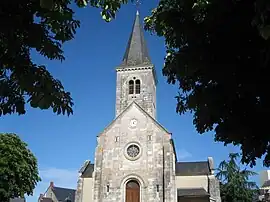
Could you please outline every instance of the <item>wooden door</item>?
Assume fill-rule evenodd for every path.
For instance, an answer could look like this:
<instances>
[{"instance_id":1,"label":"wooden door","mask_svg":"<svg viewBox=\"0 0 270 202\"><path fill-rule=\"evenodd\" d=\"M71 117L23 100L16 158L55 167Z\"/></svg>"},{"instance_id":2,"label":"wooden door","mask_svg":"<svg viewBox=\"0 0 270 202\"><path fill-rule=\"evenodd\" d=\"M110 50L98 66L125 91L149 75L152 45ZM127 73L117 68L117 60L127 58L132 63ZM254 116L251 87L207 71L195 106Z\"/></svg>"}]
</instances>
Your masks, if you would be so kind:
<instances>
[{"instance_id":1,"label":"wooden door","mask_svg":"<svg viewBox=\"0 0 270 202\"><path fill-rule=\"evenodd\" d=\"M132 180L130 181L126 184L126 202L140 202L140 187L137 181Z\"/></svg>"}]
</instances>

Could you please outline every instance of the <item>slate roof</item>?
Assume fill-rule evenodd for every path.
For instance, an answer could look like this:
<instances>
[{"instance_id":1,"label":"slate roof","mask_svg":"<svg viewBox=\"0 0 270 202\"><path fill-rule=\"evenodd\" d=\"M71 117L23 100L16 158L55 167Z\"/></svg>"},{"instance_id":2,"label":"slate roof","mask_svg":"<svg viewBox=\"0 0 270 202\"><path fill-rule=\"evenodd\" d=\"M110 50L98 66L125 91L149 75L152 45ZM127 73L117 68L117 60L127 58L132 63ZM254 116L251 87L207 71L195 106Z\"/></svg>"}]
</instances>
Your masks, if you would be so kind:
<instances>
[{"instance_id":1,"label":"slate roof","mask_svg":"<svg viewBox=\"0 0 270 202\"><path fill-rule=\"evenodd\" d=\"M207 161L204 161L200 162L177 162L176 165L176 176L191 176L206 175L210 175L211 173L209 166ZM82 173L81 177L84 178L91 178L93 177L94 165L89 163L86 167ZM270 186L270 184L269 185L266 186ZM270 183L270 181L268 182Z\"/></svg>"},{"instance_id":2,"label":"slate roof","mask_svg":"<svg viewBox=\"0 0 270 202\"><path fill-rule=\"evenodd\" d=\"M199 162L177 162L176 165L176 176L192 176L203 175L207 175L211 174L209 167L208 161L203 161Z\"/></svg>"},{"instance_id":3,"label":"slate roof","mask_svg":"<svg viewBox=\"0 0 270 202\"><path fill-rule=\"evenodd\" d=\"M176 176L191 176L206 175L210 175L211 173L209 166L207 161L203 161L199 162L177 162L176 165ZM84 178L91 178L93 177L94 165L89 163L85 168L82 173L81 177ZM268 186L270 186L270 184L269 184ZM270 183L270 180L269 182Z\"/></svg>"},{"instance_id":4,"label":"slate roof","mask_svg":"<svg viewBox=\"0 0 270 202\"><path fill-rule=\"evenodd\" d=\"M90 164L90 162L86 167L82 173L81 177L84 178L90 178L94 176L92 176L93 174L94 168L94 164Z\"/></svg>"},{"instance_id":5,"label":"slate roof","mask_svg":"<svg viewBox=\"0 0 270 202\"><path fill-rule=\"evenodd\" d=\"M269 187L270 185L270 180L267 180L267 182L266 180L262 186L262 188L265 187Z\"/></svg>"},{"instance_id":6,"label":"slate roof","mask_svg":"<svg viewBox=\"0 0 270 202\"><path fill-rule=\"evenodd\" d=\"M183 188L181 189L177 189L177 196L182 197L191 197L195 196L199 197L206 196L210 196L208 192L203 188Z\"/></svg>"},{"instance_id":7,"label":"slate roof","mask_svg":"<svg viewBox=\"0 0 270 202\"><path fill-rule=\"evenodd\" d=\"M150 58L148 52L148 51L144 37L142 26L141 27L140 21L139 12L137 11L131 34L128 43L122 62L121 67L123 68L131 66L136 66L140 65L151 64Z\"/></svg>"},{"instance_id":8,"label":"slate roof","mask_svg":"<svg viewBox=\"0 0 270 202\"><path fill-rule=\"evenodd\" d=\"M75 191L77 190L72 189L57 187L53 187L52 189L55 195L58 200L59 201L63 201L63 202L68 198L72 201L70 202L74 202L75 200Z\"/></svg>"}]
</instances>

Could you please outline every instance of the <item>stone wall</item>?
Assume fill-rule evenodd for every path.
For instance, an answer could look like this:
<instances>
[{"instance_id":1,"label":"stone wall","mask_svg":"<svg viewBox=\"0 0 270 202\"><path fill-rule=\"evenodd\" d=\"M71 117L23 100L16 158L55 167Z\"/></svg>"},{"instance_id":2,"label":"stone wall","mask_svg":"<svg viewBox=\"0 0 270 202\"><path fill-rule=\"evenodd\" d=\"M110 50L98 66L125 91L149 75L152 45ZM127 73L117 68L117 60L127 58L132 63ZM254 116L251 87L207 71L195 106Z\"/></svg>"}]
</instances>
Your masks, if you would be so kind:
<instances>
[{"instance_id":1,"label":"stone wall","mask_svg":"<svg viewBox=\"0 0 270 202\"><path fill-rule=\"evenodd\" d=\"M75 202L82 202L82 193L83 195L82 191L84 191L82 189L83 179L79 176L77 183L77 185L75 197Z\"/></svg>"},{"instance_id":2,"label":"stone wall","mask_svg":"<svg viewBox=\"0 0 270 202\"><path fill-rule=\"evenodd\" d=\"M153 66L148 66L150 67L134 67L129 69L131 70L128 70L128 68L123 69L119 69L117 72L116 91L116 116L118 116L121 112L125 110L128 105L133 101L135 101L148 113L155 118L156 116L156 87L155 80L153 72ZM134 78L139 79L141 83L141 93L139 94L134 95L129 95L129 93L128 82Z\"/></svg>"},{"instance_id":3,"label":"stone wall","mask_svg":"<svg viewBox=\"0 0 270 202\"><path fill-rule=\"evenodd\" d=\"M120 202L125 200L125 184L131 179L135 179L140 183L141 201L154 202L163 201L163 173L165 176L165 197L167 197L166 202L174 201L175 197L175 185L173 169L173 155L172 157L173 150L170 141L170 135L155 123L150 117L146 115L134 104L106 130L98 138L98 143L96 151L94 178L94 201L103 202L110 202L115 201ZM126 153L127 146L131 143L135 143L139 146L141 151L138 159L135 160L129 159ZM131 128L129 125L130 120L134 118L138 119L138 123L135 128ZM166 156L163 156L163 145L165 153ZM165 159L165 163L163 166L163 159Z\"/></svg>"},{"instance_id":4,"label":"stone wall","mask_svg":"<svg viewBox=\"0 0 270 202\"><path fill-rule=\"evenodd\" d=\"M164 184L165 194L164 201L167 202L171 202L176 201L176 188L175 173L174 168L175 160L175 156L173 148L171 143L170 142L170 136L169 138L167 134L167 141L164 142Z\"/></svg>"},{"instance_id":5,"label":"stone wall","mask_svg":"<svg viewBox=\"0 0 270 202\"><path fill-rule=\"evenodd\" d=\"M212 175L210 176L209 177L209 187L210 197L216 200L216 202L221 202L220 191L220 187L218 179L213 175Z\"/></svg>"},{"instance_id":6,"label":"stone wall","mask_svg":"<svg viewBox=\"0 0 270 202\"><path fill-rule=\"evenodd\" d=\"M95 168L93 174L94 178L93 201L96 202L100 202L102 187L102 168L103 154L104 136L101 135L101 136L97 138L97 145L95 153Z\"/></svg>"}]
</instances>

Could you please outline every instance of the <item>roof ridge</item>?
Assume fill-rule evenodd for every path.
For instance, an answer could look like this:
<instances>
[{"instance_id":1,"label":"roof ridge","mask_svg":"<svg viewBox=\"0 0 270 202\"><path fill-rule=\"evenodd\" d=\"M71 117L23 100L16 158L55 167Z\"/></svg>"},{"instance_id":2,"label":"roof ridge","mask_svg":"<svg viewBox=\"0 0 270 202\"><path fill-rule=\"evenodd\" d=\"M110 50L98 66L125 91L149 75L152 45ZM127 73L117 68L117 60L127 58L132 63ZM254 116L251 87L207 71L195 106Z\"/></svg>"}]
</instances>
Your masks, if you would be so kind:
<instances>
[{"instance_id":1,"label":"roof ridge","mask_svg":"<svg viewBox=\"0 0 270 202\"><path fill-rule=\"evenodd\" d=\"M68 188L55 186L53 188L65 189L70 190L76 191L76 189Z\"/></svg>"},{"instance_id":2,"label":"roof ridge","mask_svg":"<svg viewBox=\"0 0 270 202\"><path fill-rule=\"evenodd\" d=\"M208 163L208 161L178 161L180 162L176 162L179 163Z\"/></svg>"}]
</instances>

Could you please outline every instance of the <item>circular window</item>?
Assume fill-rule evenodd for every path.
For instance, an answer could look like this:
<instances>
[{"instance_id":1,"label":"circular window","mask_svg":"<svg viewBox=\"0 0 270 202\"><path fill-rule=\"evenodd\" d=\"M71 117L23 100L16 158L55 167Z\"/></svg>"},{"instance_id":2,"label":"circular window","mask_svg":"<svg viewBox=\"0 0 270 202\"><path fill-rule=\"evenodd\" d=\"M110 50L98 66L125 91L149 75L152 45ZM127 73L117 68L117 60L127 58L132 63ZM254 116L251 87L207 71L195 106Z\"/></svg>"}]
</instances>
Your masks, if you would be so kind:
<instances>
[{"instance_id":1,"label":"circular window","mask_svg":"<svg viewBox=\"0 0 270 202\"><path fill-rule=\"evenodd\" d=\"M132 158L136 158L140 153L140 149L138 145L133 144L127 147L127 155Z\"/></svg>"}]
</instances>

